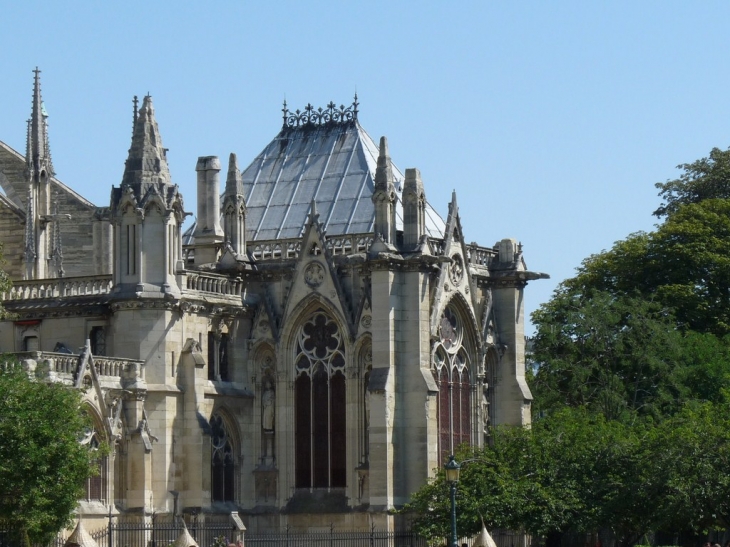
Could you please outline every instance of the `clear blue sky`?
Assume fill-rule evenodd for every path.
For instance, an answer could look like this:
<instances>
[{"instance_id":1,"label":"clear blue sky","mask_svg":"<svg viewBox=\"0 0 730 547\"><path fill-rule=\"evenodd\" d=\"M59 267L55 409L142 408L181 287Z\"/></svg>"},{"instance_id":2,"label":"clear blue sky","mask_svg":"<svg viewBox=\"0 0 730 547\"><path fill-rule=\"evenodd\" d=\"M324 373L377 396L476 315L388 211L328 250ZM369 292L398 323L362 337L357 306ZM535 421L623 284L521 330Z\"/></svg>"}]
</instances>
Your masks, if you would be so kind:
<instances>
[{"instance_id":1,"label":"clear blue sky","mask_svg":"<svg viewBox=\"0 0 730 547\"><path fill-rule=\"evenodd\" d=\"M280 129L282 99L292 108L350 102L358 91L361 123L374 139L387 135L392 158L399 168L419 167L430 203L445 217L452 190L456 188L466 239L488 246L507 236L522 240L528 268L549 273L553 279L529 284L525 295L528 313L547 300L558 282L572 275L582 259L635 231L653 229L652 211L660 204L653 184L677 176L676 165L706 156L711 148L730 145L730 2L653 1L576 2L433 2L429 1L213 2L37 2L5 2L0 17L0 139L24 153L25 123L30 111L33 67L42 69L43 97L49 114L51 149L58 178L99 205L107 205L111 186L120 182L131 133L132 95L152 94L174 181L182 187L188 211L195 211L195 167L197 156L238 154L240 164L252 160Z\"/></svg>"}]
</instances>

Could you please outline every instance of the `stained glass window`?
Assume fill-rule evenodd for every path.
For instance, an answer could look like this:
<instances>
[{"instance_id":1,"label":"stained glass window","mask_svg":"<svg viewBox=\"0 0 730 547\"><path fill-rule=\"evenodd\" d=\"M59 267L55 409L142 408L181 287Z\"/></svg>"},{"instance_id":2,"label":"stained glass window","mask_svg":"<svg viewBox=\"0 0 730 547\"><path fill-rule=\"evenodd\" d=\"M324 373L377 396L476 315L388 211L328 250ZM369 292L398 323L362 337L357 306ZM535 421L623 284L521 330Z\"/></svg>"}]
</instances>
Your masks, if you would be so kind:
<instances>
[{"instance_id":1,"label":"stained glass window","mask_svg":"<svg viewBox=\"0 0 730 547\"><path fill-rule=\"evenodd\" d=\"M295 479L297 488L325 488L346 486L346 423L345 358L344 341L337 324L322 310L317 310L299 329L296 340L294 364L295 368L295 430L296 448Z\"/></svg>"}]
</instances>

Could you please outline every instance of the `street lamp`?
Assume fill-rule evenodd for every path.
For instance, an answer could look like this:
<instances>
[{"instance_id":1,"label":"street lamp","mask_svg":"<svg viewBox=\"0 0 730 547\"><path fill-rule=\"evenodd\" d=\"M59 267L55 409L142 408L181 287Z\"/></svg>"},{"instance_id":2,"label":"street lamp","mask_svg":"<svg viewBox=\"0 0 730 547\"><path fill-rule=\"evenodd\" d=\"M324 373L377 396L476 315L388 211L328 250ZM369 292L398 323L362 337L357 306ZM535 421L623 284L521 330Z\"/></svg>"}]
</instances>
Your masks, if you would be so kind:
<instances>
[{"instance_id":1,"label":"street lamp","mask_svg":"<svg viewBox=\"0 0 730 547\"><path fill-rule=\"evenodd\" d=\"M451 507L451 531L452 535L451 542L451 547L458 547L458 543L456 523L456 485L459 480L459 477L461 466L455 459L453 453L445 465L446 480L450 483Z\"/></svg>"}]
</instances>

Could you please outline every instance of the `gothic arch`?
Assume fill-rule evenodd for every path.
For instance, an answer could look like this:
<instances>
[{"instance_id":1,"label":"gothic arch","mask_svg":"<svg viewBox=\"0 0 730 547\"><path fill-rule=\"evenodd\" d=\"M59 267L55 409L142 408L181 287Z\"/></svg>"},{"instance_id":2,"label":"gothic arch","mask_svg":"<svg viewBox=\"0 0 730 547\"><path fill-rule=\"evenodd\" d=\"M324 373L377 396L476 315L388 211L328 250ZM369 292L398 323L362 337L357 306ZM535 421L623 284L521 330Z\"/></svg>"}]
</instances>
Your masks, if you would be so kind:
<instances>
[{"instance_id":1,"label":"gothic arch","mask_svg":"<svg viewBox=\"0 0 730 547\"><path fill-rule=\"evenodd\" d=\"M271 340L257 340L251 349L250 356L250 361L255 364L251 371L254 376L258 379L261 373L265 368L269 368L275 373L279 373L276 356L276 351Z\"/></svg>"},{"instance_id":2,"label":"gothic arch","mask_svg":"<svg viewBox=\"0 0 730 547\"><path fill-rule=\"evenodd\" d=\"M288 325L285 363L293 383L294 467L295 487L304 489L333 488L344 488L347 484L347 384L346 373L350 349L346 324L323 299L311 298L304 302Z\"/></svg>"},{"instance_id":3,"label":"gothic arch","mask_svg":"<svg viewBox=\"0 0 730 547\"><path fill-rule=\"evenodd\" d=\"M337 322L339 328L343 334L347 350L351 350L349 336L344 336L348 331L348 321L331 301L319 293L312 293L298 303L282 321L281 335L280 339L283 343L284 353L289 352L289 350L295 343L297 330L303 321L316 309L321 308ZM291 368L286 364L281 364L287 369L287 377L292 379Z\"/></svg>"},{"instance_id":4,"label":"gothic arch","mask_svg":"<svg viewBox=\"0 0 730 547\"><path fill-rule=\"evenodd\" d=\"M97 459L95 464L96 470L96 475L86 478L84 499L87 501L95 501L105 503L109 501L109 478L110 474L109 465L109 455L105 454ZM104 421L101 416L97 408L88 401L82 402L82 409L89 417L89 426L80 440L81 444L87 446L90 451L100 450L104 444L108 444L109 435L104 425Z\"/></svg>"},{"instance_id":5,"label":"gothic arch","mask_svg":"<svg viewBox=\"0 0 730 547\"><path fill-rule=\"evenodd\" d=\"M454 451L457 446L464 443L472 444L477 440L473 438L473 422L479 414L474 412L474 396L479 370L478 330L470 308L463 299L454 297L444 306L437 324L437 330L432 349L432 371L439 390L437 402L438 410L437 414L439 435L439 456L442 460Z\"/></svg>"},{"instance_id":6,"label":"gothic arch","mask_svg":"<svg viewBox=\"0 0 730 547\"><path fill-rule=\"evenodd\" d=\"M470 336L471 341L474 345L474 350L477 351L482 348L482 341L478 327L480 323L475 315L470 301L462 293L457 291L445 303L438 313L443 314L444 310L449 306L458 309L460 314L468 318L468 324L472 325L474 329L469 329L468 335ZM440 323L436 322L436 332L432 332L432 336L438 336L438 330Z\"/></svg>"},{"instance_id":7,"label":"gothic arch","mask_svg":"<svg viewBox=\"0 0 730 547\"><path fill-rule=\"evenodd\" d=\"M239 496L240 488L240 436L237 423L225 406L221 406L214 409L209 421L210 427L210 482L211 502L235 502Z\"/></svg>"}]
</instances>

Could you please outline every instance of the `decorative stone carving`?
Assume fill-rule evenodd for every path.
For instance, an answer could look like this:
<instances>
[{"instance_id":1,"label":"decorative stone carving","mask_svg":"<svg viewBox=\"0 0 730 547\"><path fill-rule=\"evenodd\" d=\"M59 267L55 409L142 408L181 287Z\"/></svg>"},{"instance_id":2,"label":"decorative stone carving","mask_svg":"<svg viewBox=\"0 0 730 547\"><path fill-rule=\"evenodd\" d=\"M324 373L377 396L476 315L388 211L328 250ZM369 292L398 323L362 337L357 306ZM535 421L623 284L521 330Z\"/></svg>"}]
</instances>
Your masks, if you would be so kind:
<instances>
[{"instance_id":1,"label":"decorative stone carving","mask_svg":"<svg viewBox=\"0 0 730 547\"><path fill-rule=\"evenodd\" d=\"M319 286L323 283L325 274L324 269L320 263L314 261L309 263L305 269L304 274L304 279L307 284L311 287L315 288Z\"/></svg>"},{"instance_id":2,"label":"decorative stone carving","mask_svg":"<svg viewBox=\"0 0 730 547\"><path fill-rule=\"evenodd\" d=\"M261 335L265 335L268 333L270 326L268 321L266 320L261 320L259 324L259 331Z\"/></svg>"},{"instance_id":3,"label":"decorative stone carving","mask_svg":"<svg viewBox=\"0 0 730 547\"><path fill-rule=\"evenodd\" d=\"M441 343L446 351L454 351L460 344L461 335L460 328L457 317L450 308L446 308L442 315L439 326L439 334Z\"/></svg>"},{"instance_id":4,"label":"decorative stone carving","mask_svg":"<svg viewBox=\"0 0 730 547\"><path fill-rule=\"evenodd\" d=\"M462 257L458 254L455 254L452 258L452 263L450 266L450 278L452 282L455 286L459 285L463 277L464 273L464 265Z\"/></svg>"},{"instance_id":5,"label":"decorative stone carving","mask_svg":"<svg viewBox=\"0 0 730 547\"><path fill-rule=\"evenodd\" d=\"M370 329L372 323L372 319L371 315L364 315L361 320L361 324L363 328L368 329Z\"/></svg>"}]
</instances>

